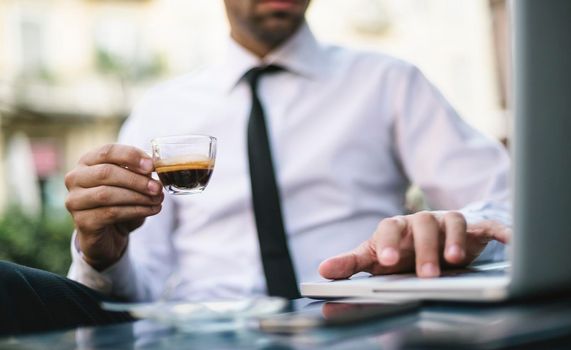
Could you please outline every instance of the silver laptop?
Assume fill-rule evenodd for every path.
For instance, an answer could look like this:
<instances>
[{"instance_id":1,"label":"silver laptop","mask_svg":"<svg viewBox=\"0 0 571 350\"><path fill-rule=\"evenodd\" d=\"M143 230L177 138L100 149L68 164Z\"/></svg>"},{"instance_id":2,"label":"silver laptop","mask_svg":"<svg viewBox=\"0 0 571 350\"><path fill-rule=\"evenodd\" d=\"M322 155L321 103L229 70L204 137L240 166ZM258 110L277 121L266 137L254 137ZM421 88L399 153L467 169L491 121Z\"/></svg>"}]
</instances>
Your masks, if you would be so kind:
<instances>
[{"instance_id":1,"label":"silver laptop","mask_svg":"<svg viewBox=\"0 0 571 350\"><path fill-rule=\"evenodd\" d=\"M568 35L571 31L571 0L557 0L546 2L531 0L513 1L514 18L515 104L514 195L514 236L508 250L510 263L473 267L466 275L453 270L436 279L419 279L412 274L354 278L347 280L327 282L301 283L302 296L316 298L353 297L371 297L389 299L455 300L468 301L495 301L549 294L571 292L571 42Z\"/></svg>"}]
</instances>

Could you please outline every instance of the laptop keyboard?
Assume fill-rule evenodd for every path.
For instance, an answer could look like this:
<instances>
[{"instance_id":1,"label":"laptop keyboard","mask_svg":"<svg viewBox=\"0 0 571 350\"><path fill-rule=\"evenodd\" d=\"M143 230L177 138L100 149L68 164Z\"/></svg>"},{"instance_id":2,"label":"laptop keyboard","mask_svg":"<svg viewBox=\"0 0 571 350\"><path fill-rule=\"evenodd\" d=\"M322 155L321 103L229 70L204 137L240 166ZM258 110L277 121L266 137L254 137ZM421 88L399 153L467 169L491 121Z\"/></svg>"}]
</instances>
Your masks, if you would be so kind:
<instances>
[{"instance_id":1,"label":"laptop keyboard","mask_svg":"<svg viewBox=\"0 0 571 350\"><path fill-rule=\"evenodd\" d=\"M501 276L505 275L509 272L510 266L509 262L501 262L495 263L481 264L462 269L445 270L441 272L441 277L445 277L470 276Z\"/></svg>"},{"instance_id":2,"label":"laptop keyboard","mask_svg":"<svg viewBox=\"0 0 571 350\"><path fill-rule=\"evenodd\" d=\"M508 268L503 269L485 270L474 270L470 269L454 270L445 270L441 272L441 277L457 277L476 276L480 277L487 276L502 276L508 274Z\"/></svg>"}]
</instances>

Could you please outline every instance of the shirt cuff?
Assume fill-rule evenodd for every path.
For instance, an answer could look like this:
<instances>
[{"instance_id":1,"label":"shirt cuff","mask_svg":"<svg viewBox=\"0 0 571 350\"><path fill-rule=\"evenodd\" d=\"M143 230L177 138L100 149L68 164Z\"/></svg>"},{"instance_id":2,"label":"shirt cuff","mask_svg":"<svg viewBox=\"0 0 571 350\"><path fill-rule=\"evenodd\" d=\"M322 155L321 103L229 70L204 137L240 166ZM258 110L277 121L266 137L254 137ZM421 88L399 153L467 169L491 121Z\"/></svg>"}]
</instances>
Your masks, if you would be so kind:
<instances>
[{"instance_id":1,"label":"shirt cuff","mask_svg":"<svg viewBox=\"0 0 571 350\"><path fill-rule=\"evenodd\" d=\"M134 285L134 274L132 270L132 266L130 260L128 246L122 257L115 263L103 271L97 271L83 259L83 255L76 243L76 232L74 232L72 237L71 244L72 263L67 277L104 294L121 297L125 297L126 291L131 289L130 287Z\"/></svg>"}]
</instances>

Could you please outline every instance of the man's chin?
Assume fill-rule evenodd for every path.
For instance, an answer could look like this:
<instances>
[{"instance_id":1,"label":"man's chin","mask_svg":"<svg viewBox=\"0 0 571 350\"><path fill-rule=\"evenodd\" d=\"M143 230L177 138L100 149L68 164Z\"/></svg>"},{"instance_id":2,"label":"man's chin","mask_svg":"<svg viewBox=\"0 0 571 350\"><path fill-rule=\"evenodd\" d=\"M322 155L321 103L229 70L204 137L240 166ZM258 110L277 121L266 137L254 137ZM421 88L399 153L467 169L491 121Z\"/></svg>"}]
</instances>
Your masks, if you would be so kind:
<instances>
[{"instance_id":1,"label":"man's chin","mask_svg":"<svg viewBox=\"0 0 571 350\"><path fill-rule=\"evenodd\" d=\"M290 38L299 27L302 21L286 16L271 16L269 17L265 17L259 24L256 31L259 37L266 42L273 45L278 45Z\"/></svg>"}]
</instances>

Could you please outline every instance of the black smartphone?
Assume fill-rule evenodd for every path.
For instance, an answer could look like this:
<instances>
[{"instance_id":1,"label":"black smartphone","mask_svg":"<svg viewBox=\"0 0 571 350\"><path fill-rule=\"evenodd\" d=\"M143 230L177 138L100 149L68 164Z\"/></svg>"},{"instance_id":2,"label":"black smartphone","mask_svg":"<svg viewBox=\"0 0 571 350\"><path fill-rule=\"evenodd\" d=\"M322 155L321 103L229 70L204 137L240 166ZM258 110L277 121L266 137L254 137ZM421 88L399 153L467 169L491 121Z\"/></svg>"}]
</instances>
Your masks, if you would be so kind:
<instances>
[{"instance_id":1,"label":"black smartphone","mask_svg":"<svg viewBox=\"0 0 571 350\"><path fill-rule=\"evenodd\" d=\"M420 302L414 301L385 302L366 300L340 300L336 301L319 302L307 305L292 312L269 316L259 319L259 328L263 331L271 333L298 333L321 327L338 327L354 325L361 322L370 321L376 319L386 318L416 312L420 306Z\"/></svg>"}]
</instances>

